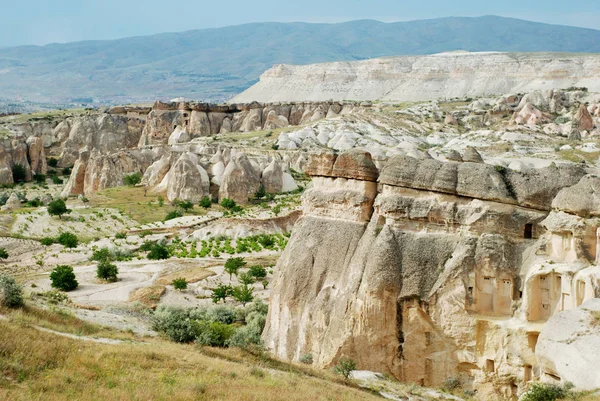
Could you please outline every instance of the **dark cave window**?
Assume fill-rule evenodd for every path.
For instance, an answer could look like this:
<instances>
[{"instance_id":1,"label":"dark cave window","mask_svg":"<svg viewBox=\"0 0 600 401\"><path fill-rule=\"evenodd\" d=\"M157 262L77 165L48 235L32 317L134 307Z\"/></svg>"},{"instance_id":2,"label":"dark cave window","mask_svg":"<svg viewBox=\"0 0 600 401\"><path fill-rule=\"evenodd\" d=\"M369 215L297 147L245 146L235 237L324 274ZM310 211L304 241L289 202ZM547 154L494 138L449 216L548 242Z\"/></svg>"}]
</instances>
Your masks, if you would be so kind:
<instances>
[{"instance_id":1,"label":"dark cave window","mask_svg":"<svg viewBox=\"0 0 600 401\"><path fill-rule=\"evenodd\" d=\"M532 239L533 237L533 224L526 224L524 228L524 238L527 239Z\"/></svg>"}]
</instances>

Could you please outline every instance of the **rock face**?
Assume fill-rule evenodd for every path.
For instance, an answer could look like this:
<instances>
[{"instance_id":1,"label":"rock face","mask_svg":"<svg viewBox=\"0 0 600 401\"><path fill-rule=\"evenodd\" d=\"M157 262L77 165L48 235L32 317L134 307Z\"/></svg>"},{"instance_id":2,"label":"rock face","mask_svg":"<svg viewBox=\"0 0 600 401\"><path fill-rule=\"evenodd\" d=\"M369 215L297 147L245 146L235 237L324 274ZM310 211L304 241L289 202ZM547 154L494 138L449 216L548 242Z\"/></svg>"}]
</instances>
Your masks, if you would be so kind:
<instances>
[{"instance_id":1,"label":"rock face","mask_svg":"<svg viewBox=\"0 0 600 401\"><path fill-rule=\"evenodd\" d=\"M592 131L594 128L594 122L592 117L584 104L581 104L575 116L575 120L577 124L577 128L581 131Z\"/></svg>"},{"instance_id":2,"label":"rock face","mask_svg":"<svg viewBox=\"0 0 600 401\"><path fill-rule=\"evenodd\" d=\"M6 202L2 207L2 211L7 211L17 209L21 207L21 202L17 195L14 193L12 193Z\"/></svg>"},{"instance_id":3,"label":"rock face","mask_svg":"<svg viewBox=\"0 0 600 401\"><path fill-rule=\"evenodd\" d=\"M200 166L196 155L188 152L181 155L169 172L167 192L167 196L169 200L188 200L197 203L204 197L209 195L209 191L210 181L207 172Z\"/></svg>"},{"instance_id":4,"label":"rock face","mask_svg":"<svg viewBox=\"0 0 600 401\"><path fill-rule=\"evenodd\" d=\"M353 152L337 155L328 153L311 156L305 171L314 177L312 187L303 194L303 213L277 266L263 340L279 359L297 360L310 352L317 367L333 366L343 355L356 360L359 369L390 373L400 380L438 387L449 377L458 377L467 388L478 388L478 398L513 397L526 388L528 381L552 373L537 361L529 321L544 322L562 310L571 309L596 295L592 287L599 276L591 264L595 262L596 246L595 228L599 221L584 221L581 217L550 210L557 193L574 191L585 171L555 166L527 173L498 168L479 162L442 162L431 159L418 160L405 156L392 157L378 173L368 153ZM558 283L563 276L563 291L572 295L559 303L553 288L545 299L545 282ZM577 265L561 263L569 260L579 260ZM515 382L505 380L506 376L517 377ZM552 266L543 263L552 259Z\"/></svg>"},{"instance_id":5,"label":"rock face","mask_svg":"<svg viewBox=\"0 0 600 401\"><path fill-rule=\"evenodd\" d=\"M230 160L222 176L219 192L219 199L227 198L232 199L237 203L244 204L248 202L248 199L253 197L260 187L260 178L259 174L250 163L246 155L242 153L238 153Z\"/></svg>"},{"instance_id":6,"label":"rock face","mask_svg":"<svg viewBox=\"0 0 600 401\"><path fill-rule=\"evenodd\" d=\"M542 369L547 373L577 384L578 389L591 390L597 389L600 382L600 372L596 369L590 368L597 363L597 357L600 353L600 299L596 298L588 301L575 309L562 312L550 319L540 334L535 351L536 356Z\"/></svg>"},{"instance_id":7,"label":"rock face","mask_svg":"<svg viewBox=\"0 0 600 401\"><path fill-rule=\"evenodd\" d=\"M424 56L409 56L349 62L326 63L301 66L287 65L277 65L261 75L259 82L231 100L233 102L320 101L331 99L340 101L344 99L418 101L446 98L480 97L495 94L516 93L572 87L587 87L593 92L600 92L600 82L594 78L600 73L599 55L574 55L558 58L552 54L484 53L468 53L454 52ZM556 99L553 107L560 107L560 99ZM431 71L435 71L435 79L432 79Z\"/></svg>"}]
</instances>

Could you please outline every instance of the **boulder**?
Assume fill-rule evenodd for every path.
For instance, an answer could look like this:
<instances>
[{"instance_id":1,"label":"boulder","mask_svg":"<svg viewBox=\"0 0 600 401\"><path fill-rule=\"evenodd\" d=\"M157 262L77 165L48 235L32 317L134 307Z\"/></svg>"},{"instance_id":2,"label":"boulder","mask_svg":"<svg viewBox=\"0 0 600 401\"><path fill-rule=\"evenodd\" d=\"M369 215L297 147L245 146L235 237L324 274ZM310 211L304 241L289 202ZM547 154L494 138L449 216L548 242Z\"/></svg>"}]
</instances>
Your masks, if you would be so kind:
<instances>
[{"instance_id":1,"label":"boulder","mask_svg":"<svg viewBox=\"0 0 600 401\"><path fill-rule=\"evenodd\" d=\"M586 175L576 184L572 186L564 188L558 193L552 202L552 208L583 217L600 217L600 177L592 175Z\"/></svg>"},{"instance_id":2,"label":"boulder","mask_svg":"<svg viewBox=\"0 0 600 401\"><path fill-rule=\"evenodd\" d=\"M480 154L475 148L471 146L467 146L465 150L462 155L462 160L465 162L480 163L484 163L483 159Z\"/></svg>"},{"instance_id":3,"label":"boulder","mask_svg":"<svg viewBox=\"0 0 600 401\"><path fill-rule=\"evenodd\" d=\"M169 178L167 188L167 198L171 201L177 199L190 201L196 203L205 196L209 196L209 191L210 181L207 173L199 163L196 155L187 151L180 156L169 171Z\"/></svg>"},{"instance_id":4,"label":"boulder","mask_svg":"<svg viewBox=\"0 0 600 401\"><path fill-rule=\"evenodd\" d=\"M273 159L269 165L263 170L262 175L262 184L266 193L278 193L282 191L283 183L283 167L281 163L277 159Z\"/></svg>"},{"instance_id":5,"label":"boulder","mask_svg":"<svg viewBox=\"0 0 600 401\"><path fill-rule=\"evenodd\" d=\"M240 204L248 203L248 199L254 196L260 186L260 175L255 171L247 157L244 153L239 152L232 156L226 167L221 179L221 184L219 190L219 199L229 198Z\"/></svg>"},{"instance_id":6,"label":"boulder","mask_svg":"<svg viewBox=\"0 0 600 401\"><path fill-rule=\"evenodd\" d=\"M591 132L594 128L594 122L592 117L584 104L580 104L579 108L573 120L577 123L577 127L579 131L586 131Z\"/></svg>"},{"instance_id":7,"label":"boulder","mask_svg":"<svg viewBox=\"0 0 600 401\"><path fill-rule=\"evenodd\" d=\"M304 170L307 175L312 176L323 176L332 177L333 168L337 157L337 154L333 152L315 152L310 154L309 153L308 161L306 165Z\"/></svg>"},{"instance_id":8,"label":"boulder","mask_svg":"<svg viewBox=\"0 0 600 401\"><path fill-rule=\"evenodd\" d=\"M153 187L161 183L164 178L169 171L171 165L171 161L169 156L164 156L152 164L148 168L145 172L142 179L142 183L148 186Z\"/></svg>"},{"instance_id":9,"label":"boulder","mask_svg":"<svg viewBox=\"0 0 600 401\"><path fill-rule=\"evenodd\" d=\"M531 125L536 125L542 123L543 119L543 115L541 111L536 108L530 103L525 103L519 112L515 112L513 117L514 121L518 124Z\"/></svg>"},{"instance_id":10,"label":"boulder","mask_svg":"<svg viewBox=\"0 0 600 401\"><path fill-rule=\"evenodd\" d=\"M377 181L379 174L379 172L372 159L371 154L365 151L354 149L341 153L336 159L332 171L332 176L350 179L354 179L368 181Z\"/></svg>"},{"instance_id":11,"label":"boulder","mask_svg":"<svg viewBox=\"0 0 600 401\"><path fill-rule=\"evenodd\" d=\"M42 174L46 175L47 171L47 164L43 141L41 137L32 136L27 139L27 143L30 163L30 167L33 173Z\"/></svg>"},{"instance_id":12,"label":"boulder","mask_svg":"<svg viewBox=\"0 0 600 401\"><path fill-rule=\"evenodd\" d=\"M600 372L597 368L600 351L600 299L596 298L588 301L575 309L564 311L551 318L542 329L535 349L535 353L542 372L560 377L561 381L573 383L578 390L591 390L600 388Z\"/></svg>"},{"instance_id":13,"label":"boulder","mask_svg":"<svg viewBox=\"0 0 600 401\"><path fill-rule=\"evenodd\" d=\"M178 126L176 128L170 136L168 140L168 144L171 145L175 145L181 143L185 143L190 141L190 137L188 134L186 129L182 127Z\"/></svg>"},{"instance_id":14,"label":"boulder","mask_svg":"<svg viewBox=\"0 0 600 401\"><path fill-rule=\"evenodd\" d=\"M446 113L444 124L458 126L459 124L454 115L450 113Z\"/></svg>"},{"instance_id":15,"label":"boulder","mask_svg":"<svg viewBox=\"0 0 600 401\"><path fill-rule=\"evenodd\" d=\"M461 162L463 161L463 159L459 152L455 150L451 149L453 150L448 151L445 156L448 161Z\"/></svg>"},{"instance_id":16,"label":"boulder","mask_svg":"<svg viewBox=\"0 0 600 401\"><path fill-rule=\"evenodd\" d=\"M5 205L1 206L3 211L8 211L17 209L21 207L21 202L17 195L13 192L8 199L5 204Z\"/></svg>"}]
</instances>

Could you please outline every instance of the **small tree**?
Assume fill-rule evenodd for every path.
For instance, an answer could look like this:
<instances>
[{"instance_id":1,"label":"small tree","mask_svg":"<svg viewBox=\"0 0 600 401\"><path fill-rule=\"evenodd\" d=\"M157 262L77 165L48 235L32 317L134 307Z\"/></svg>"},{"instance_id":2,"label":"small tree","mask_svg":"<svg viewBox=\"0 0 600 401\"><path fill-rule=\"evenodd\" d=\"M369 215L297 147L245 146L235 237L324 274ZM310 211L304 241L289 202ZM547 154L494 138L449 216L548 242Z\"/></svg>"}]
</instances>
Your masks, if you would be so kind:
<instances>
[{"instance_id":1,"label":"small tree","mask_svg":"<svg viewBox=\"0 0 600 401\"><path fill-rule=\"evenodd\" d=\"M179 209L175 209L168 213L165 218L164 221L166 221L181 217L183 216L183 214Z\"/></svg>"},{"instance_id":2,"label":"small tree","mask_svg":"<svg viewBox=\"0 0 600 401\"><path fill-rule=\"evenodd\" d=\"M344 378L348 379L352 371L356 369L356 362L353 360L349 358L345 357L341 357L338 362L335 366L334 369L336 373L341 374Z\"/></svg>"},{"instance_id":3,"label":"small tree","mask_svg":"<svg viewBox=\"0 0 600 401\"><path fill-rule=\"evenodd\" d=\"M239 280L242 284L247 285L251 285L255 280L253 276L249 273L241 273L238 277Z\"/></svg>"},{"instance_id":4,"label":"small tree","mask_svg":"<svg viewBox=\"0 0 600 401\"><path fill-rule=\"evenodd\" d=\"M172 286L177 290L183 290L187 289L188 285L188 284L185 278L177 278L172 281Z\"/></svg>"},{"instance_id":5,"label":"small tree","mask_svg":"<svg viewBox=\"0 0 600 401\"><path fill-rule=\"evenodd\" d=\"M15 164L12 168L13 181L16 182L24 182L26 179L27 173L26 175L26 170L24 166L20 164Z\"/></svg>"},{"instance_id":6,"label":"small tree","mask_svg":"<svg viewBox=\"0 0 600 401\"><path fill-rule=\"evenodd\" d=\"M179 201L179 202L178 206L186 212L190 211L189 210L193 209L194 205L191 201Z\"/></svg>"},{"instance_id":7,"label":"small tree","mask_svg":"<svg viewBox=\"0 0 600 401\"><path fill-rule=\"evenodd\" d=\"M267 276L267 272L265 268L262 266L258 265L254 265L249 268L249 274L253 276L256 280L260 280L265 278Z\"/></svg>"},{"instance_id":8,"label":"small tree","mask_svg":"<svg viewBox=\"0 0 600 401\"><path fill-rule=\"evenodd\" d=\"M141 182L142 178L141 174L138 172L137 172L124 176L124 181L126 185L131 186L135 186Z\"/></svg>"},{"instance_id":9,"label":"small tree","mask_svg":"<svg viewBox=\"0 0 600 401\"><path fill-rule=\"evenodd\" d=\"M8 253L5 248L0 248L0 259L7 259L9 257Z\"/></svg>"},{"instance_id":10,"label":"small tree","mask_svg":"<svg viewBox=\"0 0 600 401\"><path fill-rule=\"evenodd\" d=\"M269 284L269 281L268 280L264 280L262 281L263 289L266 290Z\"/></svg>"},{"instance_id":11,"label":"small tree","mask_svg":"<svg viewBox=\"0 0 600 401\"><path fill-rule=\"evenodd\" d=\"M57 242L67 248L76 248L78 245L78 238L75 234L67 232L64 232L59 235L57 239Z\"/></svg>"},{"instance_id":12,"label":"small tree","mask_svg":"<svg viewBox=\"0 0 600 401\"><path fill-rule=\"evenodd\" d=\"M0 273L0 305L9 308L21 308L24 304L23 297L23 293L22 286L19 285L14 278L3 273Z\"/></svg>"},{"instance_id":13,"label":"small tree","mask_svg":"<svg viewBox=\"0 0 600 401\"><path fill-rule=\"evenodd\" d=\"M98 263L97 270L97 278L107 281L112 282L116 282L117 280L118 270L117 266L111 263L107 260L103 260Z\"/></svg>"},{"instance_id":14,"label":"small tree","mask_svg":"<svg viewBox=\"0 0 600 401\"><path fill-rule=\"evenodd\" d=\"M212 204L212 203L211 199L207 196L205 196L200 200L199 205L199 206L204 208L206 209L211 208Z\"/></svg>"},{"instance_id":15,"label":"small tree","mask_svg":"<svg viewBox=\"0 0 600 401\"><path fill-rule=\"evenodd\" d=\"M51 215L58 215L61 219L63 214L67 214L71 212L71 210L66 207L66 203L61 199L57 199L55 200L54 200L48 204L48 213Z\"/></svg>"},{"instance_id":16,"label":"small tree","mask_svg":"<svg viewBox=\"0 0 600 401\"><path fill-rule=\"evenodd\" d=\"M239 269L245 266L246 264L244 258L240 257L232 257L227 260L224 267L225 272L229 273L230 275L230 281L231 279L233 274L238 274Z\"/></svg>"},{"instance_id":17,"label":"small tree","mask_svg":"<svg viewBox=\"0 0 600 401\"><path fill-rule=\"evenodd\" d=\"M259 199L264 198L266 194L265 189L262 183L261 183L259 187L259 188L255 194L255 199Z\"/></svg>"},{"instance_id":18,"label":"small tree","mask_svg":"<svg viewBox=\"0 0 600 401\"><path fill-rule=\"evenodd\" d=\"M219 302L221 300L225 301L228 296L232 295L232 287L228 285L221 284L212 290L212 294L211 296L212 300L215 304Z\"/></svg>"},{"instance_id":19,"label":"small tree","mask_svg":"<svg viewBox=\"0 0 600 401\"><path fill-rule=\"evenodd\" d=\"M236 204L237 203L233 200L229 198L225 198L220 202L221 206L225 208L230 210L235 208Z\"/></svg>"},{"instance_id":20,"label":"small tree","mask_svg":"<svg viewBox=\"0 0 600 401\"><path fill-rule=\"evenodd\" d=\"M159 207L163 207L164 203L164 198L162 196L158 196L157 198L157 202Z\"/></svg>"},{"instance_id":21,"label":"small tree","mask_svg":"<svg viewBox=\"0 0 600 401\"><path fill-rule=\"evenodd\" d=\"M253 293L254 289L253 288L248 286L249 285L242 285L235 287L233 290L233 296L236 301L241 302L244 307L246 303L251 302L254 298Z\"/></svg>"},{"instance_id":22,"label":"small tree","mask_svg":"<svg viewBox=\"0 0 600 401\"><path fill-rule=\"evenodd\" d=\"M51 272L50 277L52 287L58 289L62 291L70 291L75 289L78 287L78 283L72 267L67 265L59 265Z\"/></svg>"},{"instance_id":23,"label":"small tree","mask_svg":"<svg viewBox=\"0 0 600 401\"><path fill-rule=\"evenodd\" d=\"M103 248L93 251L93 253L91 257L90 256L90 261L96 261L98 262L109 261L113 260L113 256L111 252L108 248L104 247Z\"/></svg>"},{"instance_id":24,"label":"small tree","mask_svg":"<svg viewBox=\"0 0 600 401\"><path fill-rule=\"evenodd\" d=\"M58 160L56 158L52 157L50 157L47 162L48 166L53 167L51 168L56 168L58 164Z\"/></svg>"},{"instance_id":25,"label":"small tree","mask_svg":"<svg viewBox=\"0 0 600 401\"><path fill-rule=\"evenodd\" d=\"M156 243L158 244L152 244L150 251L147 256L148 259L153 260L162 260L170 258L170 254L169 250L165 245Z\"/></svg>"},{"instance_id":26,"label":"small tree","mask_svg":"<svg viewBox=\"0 0 600 401\"><path fill-rule=\"evenodd\" d=\"M33 178L36 183L40 184L45 183L46 179L46 175L42 174L34 174Z\"/></svg>"}]
</instances>

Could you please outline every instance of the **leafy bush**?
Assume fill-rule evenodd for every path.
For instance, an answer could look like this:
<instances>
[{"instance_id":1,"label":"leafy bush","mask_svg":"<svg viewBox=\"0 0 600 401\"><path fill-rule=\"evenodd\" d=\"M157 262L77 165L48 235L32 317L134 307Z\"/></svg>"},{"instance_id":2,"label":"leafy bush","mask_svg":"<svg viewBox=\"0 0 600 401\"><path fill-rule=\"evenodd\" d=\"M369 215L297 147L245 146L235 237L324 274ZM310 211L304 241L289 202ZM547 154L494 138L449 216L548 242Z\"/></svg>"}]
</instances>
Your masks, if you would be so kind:
<instances>
[{"instance_id":1,"label":"leafy bush","mask_svg":"<svg viewBox=\"0 0 600 401\"><path fill-rule=\"evenodd\" d=\"M147 256L148 259L153 260L162 260L167 259L170 257L170 253L168 248L163 244L156 243L154 244L153 244Z\"/></svg>"},{"instance_id":2,"label":"leafy bush","mask_svg":"<svg viewBox=\"0 0 600 401\"><path fill-rule=\"evenodd\" d=\"M168 213L165 218L164 221L166 221L181 217L183 216L183 213L178 209L177 209Z\"/></svg>"},{"instance_id":3,"label":"leafy bush","mask_svg":"<svg viewBox=\"0 0 600 401\"><path fill-rule=\"evenodd\" d=\"M260 346L263 345L261 335L265 325L266 319L266 313L262 313L258 311L255 311L248 314L245 319L246 325L236 329L228 342L228 346L234 346L242 348L246 348L252 345L256 345Z\"/></svg>"},{"instance_id":4,"label":"leafy bush","mask_svg":"<svg viewBox=\"0 0 600 401\"><path fill-rule=\"evenodd\" d=\"M76 248L78 245L78 238L75 234L67 232L63 232L65 233L62 233L58 236L56 241L60 244L67 248Z\"/></svg>"},{"instance_id":5,"label":"leafy bush","mask_svg":"<svg viewBox=\"0 0 600 401\"><path fill-rule=\"evenodd\" d=\"M67 265L59 265L51 272L50 277L52 287L58 289L62 291L70 291L75 289L79 286L77 281L72 267Z\"/></svg>"},{"instance_id":6,"label":"leafy bush","mask_svg":"<svg viewBox=\"0 0 600 401\"><path fill-rule=\"evenodd\" d=\"M115 234L115 239L126 239L127 237L127 233L123 232L120 232Z\"/></svg>"},{"instance_id":7,"label":"leafy bush","mask_svg":"<svg viewBox=\"0 0 600 401\"><path fill-rule=\"evenodd\" d=\"M334 371L337 373L341 375L345 378L348 379L352 371L356 369L356 362L353 360L349 358L345 357L341 357L336 365L335 364Z\"/></svg>"},{"instance_id":8,"label":"leafy bush","mask_svg":"<svg viewBox=\"0 0 600 401\"><path fill-rule=\"evenodd\" d=\"M42 174L35 174L33 175L33 179L37 184L45 183L46 179L46 175Z\"/></svg>"},{"instance_id":9,"label":"leafy bush","mask_svg":"<svg viewBox=\"0 0 600 401\"><path fill-rule=\"evenodd\" d=\"M22 286L19 285L14 278L3 273L0 273L0 305L9 308L21 308L24 304L23 295L23 291Z\"/></svg>"},{"instance_id":10,"label":"leafy bush","mask_svg":"<svg viewBox=\"0 0 600 401\"><path fill-rule=\"evenodd\" d=\"M12 168L13 181L16 182L24 182L26 179L26 170L24 166L20 164L15 164Z\"/></svg>"},{"instance_id":11,"label":"leafy bush","mask_svg":"<svg viewBox=\"0 0 600 401\"><path fill-rule=\"evenodd\" d=\"M196 323L196 342L201 345L217 347L224 347L233 334L235 329L231 325L222 323L217 321L210 322L201 320Z\"/></svg>"},{"instance_id":12,"label":"leafy bush","mask_svg":"<svg viewBox=\"0 0 600 401\"><path fill-rule=\"evenodd\" d=\"M266 193L265 189L263 185L264 184L260 184L259 188L255 194L255 199L260 199L265 197Z\"/></svg>"},{"instance_id":13,"label":"leafy bush","mask_svg":"<svg viewBox=\"0 0 600 401\"><path fill-rule=\"evenodd\" d=\"M63 179L62 179L55 175L54 175L50 178L52 179L52 183L56 185L62 185L64 183Z\"/></svg>"},{"instance_id":14,"label":"leafy bush","mask_svg":"<svg viewBox=\"0 0 600 401\"><path fill-rule=\"evenodd\" d=\"M0 259L7 259L9 257L8 253L5 248L0 248Z\"/></svg>"},{"instance_id":15,"label":"leafy bush","mask_svg":"<svg viewBox=\"0 0 600 401\"><path fill-rule=\"evenodd\" d=\"M194 205L191 201L178 201L176 205L177 206L182 209L186 212L192 209L193 209Z\"/></svg>"},{"instance_id":16,"label":"leafy bush","mask_svg":"<svg viewBox=\"0 0 600 401\"><path fill-rule=\"evenodd\" d=\"M67 208L65 202L61 199L57 199L52 201L48 204L48 213L51 215L58 215L61 219L63 214L67 214L71 212L71 210Z\"/></svg>"},{"instance_id":17,"label":"leafy bush","mask_svg":"<svg viewBox=\"0 0 600 401\"><path fill-rule=\"evenodd\" d=\"M250 302L254 299L253 292L254 288L247 286L249 285L241 285L233 288L232 296L236 301L241 302L245 307L246 303Z\"/></svg>"},{"instance_id":18,"label":"leafy bush","mask_svg":"<svg viewBox=\"0 0 600 401\"><path fill-rule=\"evenodd\" d=\"M197 326L195 321L190 318L190 311L185 309L163 306L159 306L155 312L151 320L152 328L157 331L166 334L172 341L184 343L192 342L196 338L197 332Z\"/></svg>"},{"instance_id":19,"label":"leafy bush","mask_svg":"<svg viewBox=\"0 0 600 401\"><path fill-rule=\"evenodd\" d=\"M227 297L231 296L233 292L232 286L221 284L212 290L212 294L211 296L212 300L215 304L219 302L221 300L225 301Z\"/></svg>"},{"instance_id":20,"label":"leafy bush","mask_svg":"<svg viewBox=\"0 0 600 401\"><path fill-rule=\"evenodd\" d=\"M188 285L188 284L185 278L177 278L172 281L172 286L177 290L183 290L187 289Z\"/></svg>"},{"instance_id":21,"label":"leafy bush","mask_svg":"<svg viewBox=\"0 0 600 401\"><path fill-rule=\"evenodd\" d=\"M141 182L142 178L141 174L138 172L137 172L124 176L124 183L128 186L135 186Z\"/></svg>"},{"instance_id":22,"label":"leafy bush","mask_svg":"<svg viewBox=\"0 0 600 401\"><path fill-rule=\"evenodd\" d=\"M50 237L45 237L40 240L40 243L45 246L49 246L55 243L56 242L54 238Z\"/></svg>"},{"instance_id":23,"label":"leafy bush","mask_svg":"<svg viewBox=\"0 0 600 401\"><path fill-rule=\"evenodd\" d=\"M112 264L107 260L103 260L98 263L97 270L97 278L111 282L117 281L118 269L116 265Z\"/></svg>"},{"instance_id":24,"label":"leafy bush","mask_svg":"<svg viewBox=\"0 0 600 401\"><path fill-rule=\"evenodd\" d=\"M253 265L255 266L250 266L249 270L249 274L253 276L256 280L264 279L267 275L267 273L266 269L262 266L258 265Z\"/></svg>"},{"instance_id":25,"label":"leafy bush","mask_svg":"<svg viewBox=\"0 0 600 401\"><path fill-rule=\"evenodd\" d=\"M565 387L554 384L542 383L534 383L530 389L522 396L521 401L553 401L561 399L565 399L571 395L571 390L572 386L567 385L563 386Z\"/></svg>"},{"instance_id":26,"label":"leafy bush","mask_svg":"<svg viewBox=\"0 0 600 401\"><path fill-rule=\"evenodd\" d=\"M245 285L251 285L255 280L253 276L249 273L243 273L239 275L238 278L241 283Z\"/></svg>"},{"instance_id":27,"label":"leafy bush","mask_svg":"<svg viewBox=\"0 0 600 401\"><path fill-rule=\"evenodd\" d=\"M443 385L443 389L450 391L454 390L460 387L461 385L460 379L456 377L449 377L444 381Z\"/></svg>"},{"instance_id":28,"label":"leafy bush","mask_svg":"<svg viewBox=\"0 0 600 401\"><path fill-rule=\"evenodd\" d=\"M71 168L67 167L66 167L62 169L61 172L63 176L66 176L71 174Z\"/></svg>"},{"instance_id":29,"label":"leafy bush","mask_svg":"<svg viewBox=\"0 0 600 401\"><path fill-rule=\"evenodd\" d=\"M236 206L236 202L233 200L228 198L224 198L221 202L221 206L229 210L231 210L235 208Z\"/></svg>"},{"instance_id":30,"label":"leafy bush","mask_svg":"<svg viewBox=\"0 0 600 401\"><path fill-rule=\"evenodd\" d=\"M226 324L231 324L235 322L237 318L237 312L235 308L230 306L222 305L218 305L211 308L207 310L206 318L211 321L214 321Z\"/></svg>"},{"instance_id":31,"label":"leafy bush","mask_svg":"<svg viewBox=\"0 0 600 401\"><path fill-rule=\"evenodd\" d=\"M212 204L212 202L211 200L208 196L204 196L199 202L199 206L204 208L206 209L211 208Z\"/></svg>"},{"instance_id":32,"label":"leafy bush","mask_svg":"<svg viewBox=\"0 0 600 401\"><path fill-rule=\"evenodd\" d=\"M308 364L309 365L313 363L313 355L309 353L307 354L305 354L300 357L300 362L304 364Z\"/></svg>"},{"instance_id":33,"label":"leafy bush","mask_svg":"<svg viewBox=\"0 0 600 401\"><path fill-rule=\"evenodd\" d=\"M56 168L58 164L58 160L56 158L52 157L50 157L47 162L48 166L53 167L51 168Z\"/></svg>"},{"instance_id":34,"label":"leafy bush","mask_svg":"<svg viewBox=\"0 0 600 401\"><path fill-rule=\"evenodd\" d=\"M111 252L108 248L104 247L103 248L93 251L93 253L91 257L90 256L90 261L95 261L100 262L105 261L109 261L113 260L113 256Z\"/></svg>"},{"instance_id":35,"label":"leafy bush","mask_svg":"<svg viewBox=\"0 0 600 401\"><path fill-rule=\"evenodd\" d=\"M244 258L240 257L232 257L234 258L229 258L226 262L224 268L225 272L229 273L230 275L230 280L231 278L233 273L237 275L240 268L244 267L246 264Z\"/></svg>"}]
</instances>

